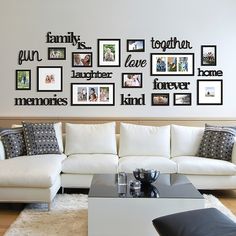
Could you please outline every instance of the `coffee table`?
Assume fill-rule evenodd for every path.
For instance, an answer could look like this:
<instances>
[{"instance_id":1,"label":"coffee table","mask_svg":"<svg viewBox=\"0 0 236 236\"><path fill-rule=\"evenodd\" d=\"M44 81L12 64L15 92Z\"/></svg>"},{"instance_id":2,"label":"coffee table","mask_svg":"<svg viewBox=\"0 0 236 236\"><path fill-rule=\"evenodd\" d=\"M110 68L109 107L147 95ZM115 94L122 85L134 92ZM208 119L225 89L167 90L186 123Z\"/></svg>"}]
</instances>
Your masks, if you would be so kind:
<instances>
[{"instance_id":1,"label":"coffee table","mask_svg":"<svg viewBox=\"0 0 236 236\"><path fill-rule=\"evenodd\" d=\"M204 208L204 198L199 192L184 175L174 174L161 174L157 180L150 186L141 190L141 192L134 192L130 190L129 186L118 188L117 179L117 175L113 174L95 174L93 178L88 197L88 236L158 236L152 224L152 220L158 217L174 213L190 210ZM128 174L128 182L134 178L132 174Z\"/></svg>"}]
</instances>

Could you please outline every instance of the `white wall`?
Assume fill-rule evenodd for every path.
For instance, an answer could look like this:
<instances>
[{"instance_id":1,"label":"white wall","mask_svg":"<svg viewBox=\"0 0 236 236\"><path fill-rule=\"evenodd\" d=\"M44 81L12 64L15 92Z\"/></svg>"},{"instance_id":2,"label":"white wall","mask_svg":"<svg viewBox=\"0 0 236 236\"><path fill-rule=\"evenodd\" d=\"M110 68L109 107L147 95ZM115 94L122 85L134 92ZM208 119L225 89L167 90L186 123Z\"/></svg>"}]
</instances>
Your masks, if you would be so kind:
<instances>
[{"instance_id":1,"label":"white wall","mask_svg":"<svg viewBox=\"0 0 236 236\"><path fill-rule=\"evenodd\" d=\"M235 76L236 62L235 58L236 52L236 32L235 28L236 18L236 0L217 1L213 0L182 0L176 1L150 0L146 1L140 0L121 0L117 1L105 0L92 0L88 1L74 0L53 0L47 1L33 0L3 0L0 4L0 50L1 54L0 99L1 116L38 116L113 117L199 117L236 117L235 100L235 94L236 80ZM171 94L170 106L166 107L151 106L151 92L157 92L152 90L154 77L150 77L150 66L149 61L151 52L161 52L161 50L152 50L150 41L151 37L162 40L168 40L171 36L175 36L179 39L189 40L193 46L192 50L170 50L166 52L195 52L195 76L175 76L158 77L162 81L191 81L190 91L192 95L192 107L179 107L173 106L173 99ZM69 44L55 45L45 43L47 31L57 34L65 34L72 30L93 48L93 69L103 71L113 71L113 79L92 79L91 82L114 82L116 86L116 103L115 107L101 106L70 107L70 82L87 82L83 79L71 79L71 52L77 49ZM196 106L196 80L204 78L196 76L196 71L200 64L200 48L201 44L217 44L217 66L210 68L223 70L224 76L216 79L224 79L224 106ZM36 69L37 65L62 65L64 69L64 81L63 92L57 93L57 97L68 97L68 106L47 106L14 106L14 97L52 97L54 93L48 92L36 92ZM97 68L97 38L121 38L122 58L120 68ZM127 38L144 38L146 42L146 53L132 53L134 59L148 59L148 65L143 69L124 68L124 62L129 53L125 51ZM32 69L32 91L15 91L15 69ZM143 89L121 89L121 72L143 72ZM146 106L120 106L120 93L128 94L129 92L136 97L145 92L146 98ZM47 61L47 50L48 46L67 46L67 61ZM38 50L43 60L42 62L24 62L20 67L17 63L18 52L22 50Z\"/></svg>"}]
</instances>

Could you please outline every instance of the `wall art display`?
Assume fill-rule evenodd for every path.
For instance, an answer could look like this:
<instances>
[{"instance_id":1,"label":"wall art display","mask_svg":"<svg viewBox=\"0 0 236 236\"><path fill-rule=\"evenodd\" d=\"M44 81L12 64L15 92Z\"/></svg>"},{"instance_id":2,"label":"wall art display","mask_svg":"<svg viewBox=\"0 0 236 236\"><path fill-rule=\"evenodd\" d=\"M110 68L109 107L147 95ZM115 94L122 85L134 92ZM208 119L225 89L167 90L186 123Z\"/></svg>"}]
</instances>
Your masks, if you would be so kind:
<instances>
[{"instance_id":1,"label":"wall art display","mask_svg":"<svg viewBox=\"0 0 236 236\"><path fill-rule=\"evenodd\" d=\"M169 94L167 93L152 93L152 100L151 102L152 106L169 106Z\"/></svg>"},{"instance_id":2,"label":"wall art display","mask_svg":"<svg viewBox=\"0 0 236 236\"><path fill-rule=\"evenodd\" d=\"M122 88L142 88L142 73L122 73Z\"/></svg>"},{"instance_id":3,"label":"wall art display","mask_svg":"<svg viewBox=\"0 0 236 236\"><path fill-rule=\"evenodd\" d=\"M216 56L217 54L216 55L217 48L216 50L216 45L202 45L201 48L201 66L216 66Z\"/></svg>"},{"instance_id":4,"label":"wall art display","mask_svg":"<svg viewBox=\"0 0 236 236\"><path fill-rule=\"evenodd\" d=\"M62 70L63 70L61 66L38 66L37 69L37 91L39 92L43 92L58 91L58 92L62 91L62 85L63 81Z\"/></svg>"},{"instance_id":5,"label":"wall art display","mask_svg":"<svg viewBox=\"0 0 236 236\"><path fill-rule=\"evenodd\" d=\"M30 90L31 88L31 70L16 70L16 90Z\"/></svg>"},{"instance_id":6,"label":"wall art display","mask_svg":"<svg viewBox=\"0 0 236 236\"><path fill-rule=\"evenodd\" d=\"M144 52L145 50L145 40L141 39L128 39L127 42L127 52Z\"/></svg>"},{"instance_id":7,"label":"wall art display","mask_svg":"<svg viewBox=\"0 0 236 236\"><path fill-rule=\"evenodd\" d=\"M114 83L72 83L71 86L71 105L73 106L86 105L86 106L91 105L105 106L104 105L110 106L114 106L115 102L115 87Z\"/></svg>"},{"instance_id":8,"label":"wall art display","mask_svg":"<svg viewBox=\"0 0 236 236\"><path fill-rule=\"evenodd\" d=\"M49 47L48 50L48 60L66 60L66 48L64 47Z\"/></svg>"},{"instance_id":9,"label":"wall art display","mask_svg":"<svg viewBox=\"0 0 236 236\"><path fill-rule=\"evenodd\" d=\"M222 105L223 103L223 81L221 80L197 80L197 105Z\"/></svg>"},{"instance_id":10,"label":"wall art display","mask_svg":"<svg viewBox=\"0 0 236 236\"><path fill-rule=\"evenodd\" d=\"M120 67L120 57L121 59L120 39L98 39L98 66L101 67Z\"/></svg>"},{"instance_id":11,"label":"wall art display","mask_svg":"<svg viewBox=\"0 0 236 236\"><path fill-rule=\"evenodd\" d=\"M169 75L176 76L193 76L194 74L194 54L192 53L151 53L151 75L166 76L171 76Z\"/></svg>"},{"instance_id":12,"label":"wall art display","mask_svg":"<svg viewBox=\"0 0 236 236\"><path fill-rule=\"evenodd\" d=\"M92 52L72 52L72 67L92 67Z\"/></svg>"},{"instance_id":13,"label":"wall art display","mask_svg":"<svg viewBox=\"0 0 236 236\"><path fill-rule=\"evenodd\" d=\"M174 97L173 101L175 106L190 106L192 102L191 103L192 94L190 93L174 93Z\"/></svg>"}]
</instances>

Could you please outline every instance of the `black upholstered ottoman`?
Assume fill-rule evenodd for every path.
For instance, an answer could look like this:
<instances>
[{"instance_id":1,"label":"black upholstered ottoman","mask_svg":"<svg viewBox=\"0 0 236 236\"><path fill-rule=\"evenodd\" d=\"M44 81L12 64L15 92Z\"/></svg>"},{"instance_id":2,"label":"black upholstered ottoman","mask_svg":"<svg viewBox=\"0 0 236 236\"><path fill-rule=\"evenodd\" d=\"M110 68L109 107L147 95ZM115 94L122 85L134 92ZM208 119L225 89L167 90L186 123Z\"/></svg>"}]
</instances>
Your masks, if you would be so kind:
<instances>
[{"instance_id":1,"label":"black upholstered ottoman","mask_svg":"<svg viewBox=\"0 0 236 236\"><path fill-rule=\"evenodd\" d=\"M204 209L189 211L165 216L157 218L153 220L153 224L160 236L236 236L236 223L235 223L221 212L214 208L208 208Z\"/></svg>"}]
</instances>

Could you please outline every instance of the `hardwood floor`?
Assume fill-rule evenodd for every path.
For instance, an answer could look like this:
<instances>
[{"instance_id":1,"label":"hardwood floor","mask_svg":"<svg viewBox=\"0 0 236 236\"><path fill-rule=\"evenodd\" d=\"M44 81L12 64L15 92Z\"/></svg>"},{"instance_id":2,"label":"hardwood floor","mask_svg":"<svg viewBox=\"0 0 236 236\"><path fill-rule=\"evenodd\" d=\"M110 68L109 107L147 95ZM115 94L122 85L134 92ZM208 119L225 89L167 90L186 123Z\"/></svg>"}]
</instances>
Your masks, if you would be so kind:
<instances>
[{"instance_id":1,"label":"hardwood floor","mask_svg":"<svg viewBox=\"0 0 236 236\"><path fill-rule=\"evenodd\" d=\"M0 236L3 236L5 232L12 223L13 223L20 213L24 206L23 204L0 204ZM209 194L211 194L215 196L228 208L236 215L236 190L226 190L224 191L204 191L204 193Z\"/></svg>"}]
</instances>

